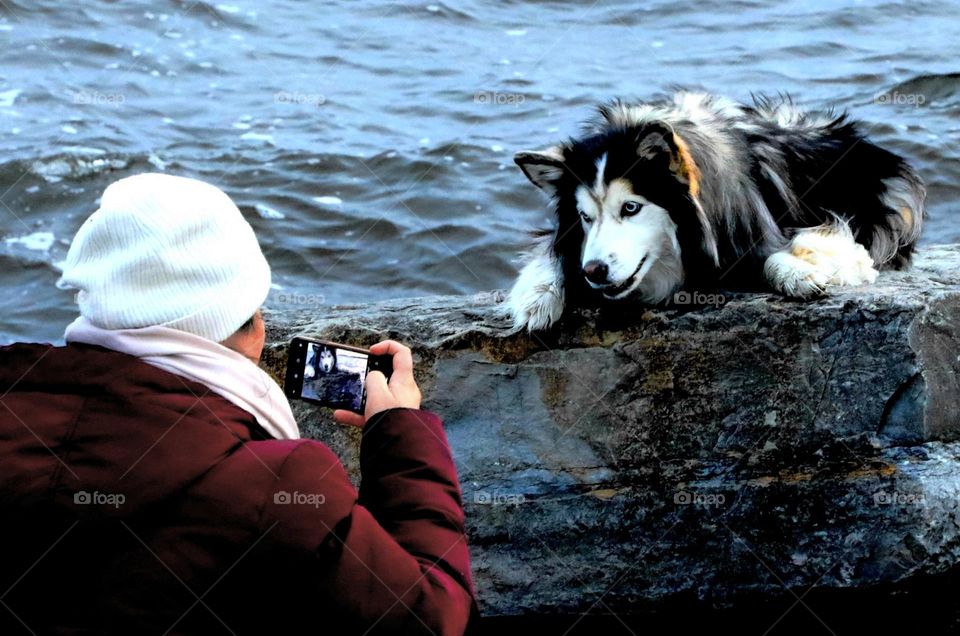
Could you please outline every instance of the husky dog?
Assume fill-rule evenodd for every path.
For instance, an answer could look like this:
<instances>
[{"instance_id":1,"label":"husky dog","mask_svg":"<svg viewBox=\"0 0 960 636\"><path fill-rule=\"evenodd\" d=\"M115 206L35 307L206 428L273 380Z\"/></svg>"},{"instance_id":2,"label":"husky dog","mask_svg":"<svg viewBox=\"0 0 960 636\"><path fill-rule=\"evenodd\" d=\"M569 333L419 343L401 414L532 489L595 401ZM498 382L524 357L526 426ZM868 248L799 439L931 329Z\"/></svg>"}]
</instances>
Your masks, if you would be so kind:
<instances>
[{"instance_id":1,"label":"husky dog","mask_svg":"<svg viewBox=\"0 0 960 636\"><path fill-rule=\"evenodd\" d=\"M663 303L681 288L699 290L718 287L766 284L786 296L809 299L834 287L873 283L879 269L907 267L924 219L925 185L904 159L869 142L845 114L802 112L787 98L756 98L750 106L707 94L680 92L658 102L630 104L618 101L601 107L597 118L588 124L582 137L541 151L516 153L515 160L529 179L553 198L557 220L554 229L540 235L506 302L517 329L543 330L559 320L565 307L631 299L648 304Z\"/></svg>"},{"instance_id":2,"label":"husky dog","mask_svg":"<svg viewBox=\"0 0 960 636\"><path fill-rule=\"evenodd\" d=\"M323 373L328 374L336 369L336 359L335 352L331 349L327 347L323 347L319 353L319 366Z\"/></svg>"},{"instance_id":3,"label":"husky dog","mask_svg":"<svg viewBox=\"0 0 960 636\"><path fill-rule=\"evenodd\" d=\"M337 365L335 352L330 348L323 346L314 346L312 354L304 370L304 378L308 380L312 379L320 372L327 374L335 370Z\"/></svg>"}]
</instances>

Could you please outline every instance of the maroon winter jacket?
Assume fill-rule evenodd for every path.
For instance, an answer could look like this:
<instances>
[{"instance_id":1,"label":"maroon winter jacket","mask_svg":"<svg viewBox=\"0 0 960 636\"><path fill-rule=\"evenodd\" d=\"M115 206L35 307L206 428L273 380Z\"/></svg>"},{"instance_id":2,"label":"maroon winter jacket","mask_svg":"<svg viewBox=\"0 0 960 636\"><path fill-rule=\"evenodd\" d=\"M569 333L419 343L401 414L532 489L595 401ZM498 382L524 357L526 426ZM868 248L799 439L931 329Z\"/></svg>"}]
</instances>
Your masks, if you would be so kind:
<instances>
[{"instance_id":1,"label":"maroon winter jacket","mask_svg":"<svg viewBox=\"0 0 960 636\"><path fill-rule=\"evenodd\" d=\"M252 416L203 386L151 366L136 358L92 345L19 345L0 348L0 634L259 634L461 634L474 604L458 479L440 420L426 411L395 409L376 417L365 426L361 444L361 487L357 493L336 456L324 444L303 440L278 441L268 437Z\"/></svg>"}]
</instances>

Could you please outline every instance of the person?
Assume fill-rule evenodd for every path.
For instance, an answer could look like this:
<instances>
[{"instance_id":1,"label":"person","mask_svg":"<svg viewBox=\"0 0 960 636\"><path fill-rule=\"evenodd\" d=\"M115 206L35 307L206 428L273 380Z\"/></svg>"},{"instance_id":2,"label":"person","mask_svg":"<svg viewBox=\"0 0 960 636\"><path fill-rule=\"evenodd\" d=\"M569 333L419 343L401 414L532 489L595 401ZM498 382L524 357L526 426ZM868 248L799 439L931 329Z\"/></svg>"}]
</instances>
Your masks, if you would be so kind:
<instances>
[{"instance_id":1,"label":"person","mask_svg":"<svg viewBox=\"0 0 960 636\"><path fill-rule=\"evenodd\" d=\"M81 316L65 330L65 346L22 343L0 348L0 632L4 634L397 634L462 634L476 610L458 477L440 418L422 409L410 349L389 339L370 348L374 354L392 355L394 370L389 382L378 372L369 373L365 413L334 412L337 422L362 427L359 490L355 490L338 458L322 443L302 439L283 390L258 366L266 335L261 308L270 288L270 270L251 228L228 196L212 185L181 177L147 173L119 180L104 190L99 209L80 227L69 249L58 286L75 290Z\"/></svg>"}]
</instances>

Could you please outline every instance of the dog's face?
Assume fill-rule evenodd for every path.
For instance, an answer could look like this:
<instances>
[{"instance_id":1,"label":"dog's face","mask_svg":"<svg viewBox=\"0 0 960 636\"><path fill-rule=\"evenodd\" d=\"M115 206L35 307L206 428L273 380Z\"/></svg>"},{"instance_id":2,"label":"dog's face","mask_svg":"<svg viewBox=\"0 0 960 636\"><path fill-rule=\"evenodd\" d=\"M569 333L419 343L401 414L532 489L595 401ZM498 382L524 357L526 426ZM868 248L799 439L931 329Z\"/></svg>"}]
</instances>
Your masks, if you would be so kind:
<instances>
[{"instance_id":1,"label":"dog's face","mask_svg":"<svg viewBox=\"0 0 960 636\"><path fill-rule=\"evenodd\" d=\"M336 364L336 360L332 351L326 348L321 350L319 358L319 364L324 373L329 373L333 371Z\"/></svg>"},{"instance_id":2,"label":"dog's face","mask_svg":"<svg viewBox=\"0 0 960 636\"><path fill-rule=\"evenodd\" d=\"M614 130L542 152L519 153L515 159L530 180L556 198L559 219L558 236L561 242L570 239L579 243L579 272L588 285L610 300L638 297L648 302L661 302L684 282L678 226L691 215L691 190L696 188L698 179L684 145L670 130L661 125L649 125L641 128Z\"/></svg>"},{"instance_id":3,"label":"dog's face","mask_svg":"<svg viewBox=\"0 0 960 636\"><path fill-rule=\"evenodd\" d=\"M581 249L581 271L587 283L610 299L623 299L634 294L661 258L679 258L679 250L676 237L676 227L666 210L637 193L633 183L628 178L618 177L608 180L604 175L604 164L609 158L605 153L598 161L597 178L593 184L576 186L574 196L576 207L585 237Z\"/></svg>"}]
</instances>

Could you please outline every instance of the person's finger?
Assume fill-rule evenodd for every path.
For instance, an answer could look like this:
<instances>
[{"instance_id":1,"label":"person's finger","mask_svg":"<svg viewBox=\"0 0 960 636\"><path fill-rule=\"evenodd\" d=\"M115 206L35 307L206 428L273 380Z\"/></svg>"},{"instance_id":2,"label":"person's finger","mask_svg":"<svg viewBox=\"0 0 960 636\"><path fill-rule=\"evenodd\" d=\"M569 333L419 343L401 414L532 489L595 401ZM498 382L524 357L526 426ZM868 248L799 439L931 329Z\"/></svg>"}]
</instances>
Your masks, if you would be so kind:
<instances>
[{"instance_id":1,"label":"person's finger","mask_svg":"<svg viewBox=\"0 0 960 636\"><path fill-rule=\"evenodd\" d=\"M377 355L392 355L392 372L388 386L409 388L417 386L413 373L413 360L410 348L393 340L385 340L371 347L371 352Z\"/></svg>"},{"instance_id":2,"label":"person's finger","mask_svg":"<svg viewBox=\"0 0 960 636\"><path fill-rule=\"evenodd\" d=\"M377 343L370 347L371 352L377 355L393 354L402 349L407 348L406 346L396 341L388 339Z\"/></svg>"},{"instance_id":3,"label":"person's finger","mask_svg":"<svg viewBox=\"0 0 960 636\"><path fill-rule=\"evenodd\" d=\"M362 427L365 422L364 416L344 409L336 409L333 415L336 422L343 425Z\"/></svg>"},{"instance_id":4,"label":"person's finger","mask_svg":"<svg viewBox=\"0 0 960 636\"><path fill-rule=\"evenodd\" d=\"M391 355L393 359L393 372L402 374L409 373L412 375L413 369L413 364L412 353L409 347L392 340L386 340L371 346L370 351L375 355Z\"/></svg>"}]
</instances>

